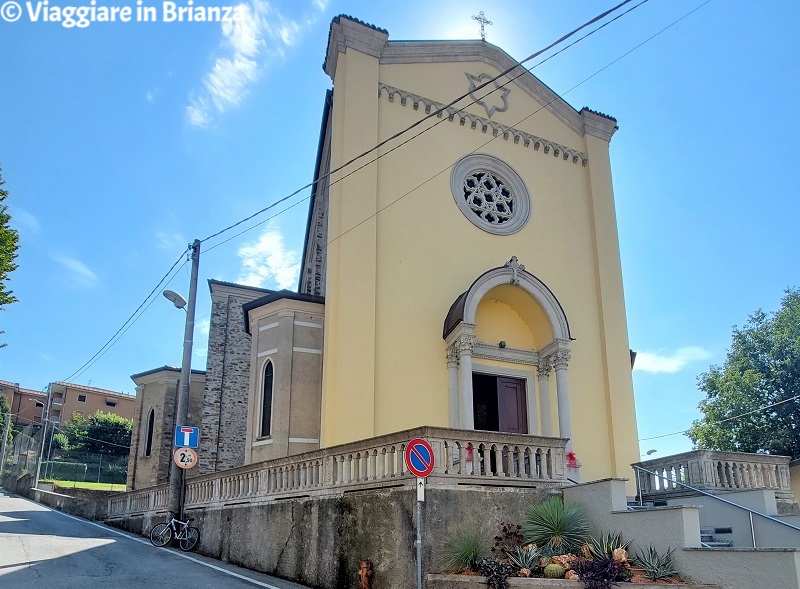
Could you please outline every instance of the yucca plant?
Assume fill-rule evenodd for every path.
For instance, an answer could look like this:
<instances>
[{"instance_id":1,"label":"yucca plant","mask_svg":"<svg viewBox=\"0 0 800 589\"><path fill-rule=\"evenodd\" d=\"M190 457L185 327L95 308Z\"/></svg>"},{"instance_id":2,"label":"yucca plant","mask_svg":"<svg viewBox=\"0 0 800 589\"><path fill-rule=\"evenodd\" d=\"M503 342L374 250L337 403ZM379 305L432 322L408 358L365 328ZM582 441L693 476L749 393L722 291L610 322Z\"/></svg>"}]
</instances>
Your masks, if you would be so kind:
<instances>
[{"instance_id":1,"label":"yucca plant","mask_svg":"<svg viewBox=\"0 0 800 589\"><path fill-rule=\"evenodd\" d=\"M666 579L678 573L675 569L673 557L675 549L668 549L666 553L660 556L653 546L649 546L647 550L643 552L637 551L637 563L641 569L643 569L646 577L652 580L657 580Z\"/></svg>"},{"instance_id":2,"label":"yucca plant","mask_svg":"<svg viewBox=\"0 0 800 589\"><path fill-rule=\"evenodd\" d=\"M535 545L530 544L523 547L517 546L512 550L505 552L512 563L517 567L521 569L535 570L539 568L539 560L541 553Z\"/></svg>"},{"instance_id":3,"label":"yucca plant","mask_svg":"<svg viewBox=\"0 0 800 589\"><path fill-rule=\"evenodd\" d=\"M614 559L614 551L620 548L626 550L630 544L630 541L624 542L620 532L610 532L605 534L601 533L599 537L590 536L586 546L585 555L590 558L607 558Z\"/></svg>"},{"instance_id":4,"label":"yucca plant","mask_svg":"<svg viewBox=\"0 0 800 589\"><path fill-rule=\"evenodd\" d=\"M562 554L571 550L579 549L589 535L589 525L588 520L581 505L575 504L566 504L556 497L552 497L543 503L530 506L527 513L527 518L523 529L526 541L540 546L545 554Z\"/></svg>"},{"instance_id":5,"label":"yucca plant","mask_svg":"<svg viewBox=\"0 0 800 589\"><path fill-rule=\"evenodd\" d=\"M485 546L480 530L462 529L456 531L450 539L442 547L440 558L443 572L454 573L461 573L465 571L476 571L480 562L484 558Z\"/></svg>"}]
</instances>

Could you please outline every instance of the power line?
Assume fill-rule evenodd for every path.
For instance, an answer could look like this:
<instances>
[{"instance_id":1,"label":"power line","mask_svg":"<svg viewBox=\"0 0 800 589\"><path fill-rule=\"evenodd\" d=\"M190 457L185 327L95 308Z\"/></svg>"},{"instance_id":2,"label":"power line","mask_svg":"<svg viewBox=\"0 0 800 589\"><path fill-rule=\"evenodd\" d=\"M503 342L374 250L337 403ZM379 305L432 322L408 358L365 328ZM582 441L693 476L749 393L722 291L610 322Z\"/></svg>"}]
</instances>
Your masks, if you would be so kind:
<instances>
[{"instance_id":1,"label":"power line","mask_svg":"<svg viewBox=\"0 0 800 589\"><path fill-rule=\"evenodd\" d=\"M544 48L531 55L470 91L412 124L407 128L380 142L375 146L266 207L210 235L200 242L204 242L220 235L271 209L295 196L304 190L310 188L404 134L431 118L438 117L449 108L475 92L484 88L528 61L551 49L585 28L614 12L633 0L625 0L617 5L585 23ZM153 302L147 302L164 282L189 248L187 247L170 269L115 334L80 368L63 381L68 381L84 372L107 352ZM456 111L461 113L466 107L479 101L588 37L649 1L643 0L640 3L593 30L539 63L500 85ZM517 123L518 125L615 63L711 1L705 2L579 83L560 95L554 92L555 98ZM329 184L334 185L388 154L405 145L445 120L441 117L437 122L396 146ZM450 168L449 165L441 171L327 243L326 247ZM305 197L266 220L259 223L212 247L208 251L215 248L281 214L311 197ZM284 270L300 264L302 259L284 269ZM261 282L263 284L275 277L277 273ZM495 136L478 148L479 149L493 141Z\"/></svg>"},{"instance_id":2,"label":"power line","mask_svg":"<svg viewBox=\"0 0 800 589\"><path fill-rule=\"evenodd\" d=\"M200 241L204 242L220 235L244 223L299 194L304 190L315 186L320 182L360 160L432 118L437 117L462 100L483 89L527 62L541 55L591 25L607 16L634 0L624 0L621 3L593 18L568 33L541 50L537 51L499 74L419 120L404 129L381 141L371 148L361 153L339 166L299 188L268 206L208 236ZM496 87L478 99L473 99L470 103L459 109L459 111L482 100L492 93L502 88L507 84L530 71L524 68L522 73L501 85ZM589 33L567 47L572 46L650 0L642 0L639 4ZM383 153L334 182L330 185L342 180L405 144L408 140L393 148ZM550 57L533 67L537 67L563 50ZM429 129L415 135L411 139L415 138Z\"/></svg>"},{"instance_id":3,"label":"power line","mask_svg":"<svg viewBox=\"0 0 800 589\"><path fill-rule=\"evenodd\" d=\"M795 396L773 404L758 408L749 412L723 419L718 421L705 424L700 424L711 426L718 425L733 420L748 416L794 400L800 399L800 395ZM683 431L675 432L652 437L640 438L639 441L644 441L669 437L676 435L685 435L691 430L685 430Z\"/></svg>"},{"instance_id":4,"label":"power line","mask_svg":"<svg viewBox=\"0 0 800 589\"><path fill-rule=\"evenodd\" d=\"M535 115L557 100L568 94L613 65L628 55L664 32L710 2L712 0L707 0L703 3L682 16L607 64L603 67L570 88L561 94L554 92L555 97L550 101L512 125L512 127L516 127L531 117ZM327 243L326 247L369 220L412 193L451 168L452 163L393 201L386 205ZM492 137L469 153L474 153L498 138L500 135Z\"/></svg>"},{"instance_id":5,"label":"power line","mask_svg":"<svg viewBox=\"0 0 800 589\"><path fill-rule=\"evenodd\" d=\"M658 31L629 50L619 56L592 74L562 93L553 92L555 96L552 100L540 107L511 126L515 127L543 110L548 106L557 100L568 94L641 47L683 20L707 4L712 0L707 0L691 10ZM447 166L432 176L422 182L410 190L345 231L338 236L328 241L325 245L326 249L331 244L364 223L375 217L380 213L401 200L451 168L452 164ZM447 120L446 118L442 118L433 125L408 139L394 148L353 170L346 175L330 184L332 185L340 181L387 154L404 145L426 131ZM494 136L470 152L471 153L483 148L494 140L499 136ZM571 46L613 21L609 21L588 34L572 43ZM623 16L649 0L645 0L639 4L633 7L624 13L617 16L614 20ZM277 276L277 272L263 281L258 286L262 286ZM284 271L302 263L303 259L297 262L280 270ZM530 69L537 67L553 56L550 56ZM324 179L327 175L320 178L318 181ZM566 49L564 47L559 53ZM239 234L246 232L246 230Z\"/></svg>"},{"instance_id":6,"label":"power line","mask_svg":"<svg viewBox=\"0 0 800 589\"><path fill-rule=\"evenodd\" d=\"M137 313L148 303L148 301L159 288L167 279L183 258L184 254L190 250L188 246L180 255L172 266L129 317L107 342L88 360L77 370L65 379L62 379L63 382L68 382L73 378L81 374L93 364L98 359L104 355L107 350L114 345L124 331L138 319Z\"/></svg>"}]
</instances>

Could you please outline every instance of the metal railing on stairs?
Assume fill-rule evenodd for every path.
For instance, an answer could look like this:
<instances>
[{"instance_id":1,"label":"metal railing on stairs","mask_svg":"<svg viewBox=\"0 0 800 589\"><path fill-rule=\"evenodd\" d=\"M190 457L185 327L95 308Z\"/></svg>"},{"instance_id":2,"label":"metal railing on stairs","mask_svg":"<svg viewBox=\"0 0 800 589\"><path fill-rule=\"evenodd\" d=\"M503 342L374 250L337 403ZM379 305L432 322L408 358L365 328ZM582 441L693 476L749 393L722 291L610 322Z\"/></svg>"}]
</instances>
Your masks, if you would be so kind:
<instances>
[{"instance_id":1,"label":"metal railing on stairs","mask_svg":"<svg viewBox=\"0 0 800 589\"><path fill-rule=\"evenodd\" d=\"M749 519L751 536L754 548L757 548L757 544L753 516L755 515L796 531L800 533L800 528L776 518L741 505L708 492L699 489L684 483L674 478L670 478L636 465L632 465L636 473L637 496L641 507L643 505L642 498L642 488L641 484L640 473L645 473L651 476L654 476L702 495L706 496L749 513Z\"/></svg>"}]
</instances>

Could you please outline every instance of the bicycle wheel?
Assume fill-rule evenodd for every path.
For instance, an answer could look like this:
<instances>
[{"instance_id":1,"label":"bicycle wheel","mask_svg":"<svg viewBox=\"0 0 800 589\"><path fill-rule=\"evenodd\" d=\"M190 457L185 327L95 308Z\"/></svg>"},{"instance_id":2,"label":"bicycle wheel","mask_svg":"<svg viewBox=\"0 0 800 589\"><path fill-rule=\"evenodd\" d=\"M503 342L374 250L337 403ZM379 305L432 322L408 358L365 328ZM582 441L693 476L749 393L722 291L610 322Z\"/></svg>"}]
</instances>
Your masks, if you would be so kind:
<instances>
[{"instance_id":1,"label":"bicycle wheel","mask_svg":"<svg viewBox=\"0 0 800 589\"><path fill-rule=\"evenodd\" d=\"M150 540L153 545L157 547L162 547L166 545L170 542L172 535L172 528L164 522L153 527L150 533Z\"/></svg>"},{"instance_id":2,"label":"bicycle wheel","mask_svg":"<svg viewBox=\"0 0 800 589\"><path fill-rule=\"evenodd\" d=\"M184 551L190 551L195 547L199 540L199 530L194 527L188 527L185 532L185 538L181 538L179 542L180 549Z\"/></svg>"}]
</instances>

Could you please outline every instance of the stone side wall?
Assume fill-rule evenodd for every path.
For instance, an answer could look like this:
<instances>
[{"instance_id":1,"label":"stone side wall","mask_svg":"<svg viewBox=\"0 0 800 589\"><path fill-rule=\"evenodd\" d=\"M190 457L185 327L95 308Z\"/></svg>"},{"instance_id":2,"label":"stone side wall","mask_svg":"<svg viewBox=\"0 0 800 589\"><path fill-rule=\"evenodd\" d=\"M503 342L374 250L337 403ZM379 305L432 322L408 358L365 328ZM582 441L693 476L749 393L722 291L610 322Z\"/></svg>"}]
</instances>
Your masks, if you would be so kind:
<instances>
[{"instance_id":1,"label":"stone side wall","mask_svg":"<svg viewBox=\"0 0 800 589\"><path fill-rule=\"evenodd\" d=\"M369 558L374 564L374 589L416 587L416 492L407 488L390 488L349 493L339 497L298 499L254 505L233 505L218 509L189 509L201 534L198 549L202 554L300 583L316 589L355 589L358 585L357 575L360 559ZM479 529L489 543L503 521L522 522L527 506L544 500L550 494L545 490L457 487L451 489L433 488L427 489L423 527L423 570L428 572L440 570L438 550L458 528ZM150 514L125 519L109 520L111 524L142 535L165 516Z\"/></svg>"},{"instance_id":2,"label":"stone side wall","mask_svg":"<svg viewBox=\"0 0 800 589\"><path fill-rule=\"evenodd\" d=\"M268 291L211 281L212 309L209 334L206 384L202 409L201 438L197 474L205 474L240 466L245 463L245 445L247 421L248 394L250 382L250 335L246 333L242 308L243 304L265 295Z\"/></svg>"}]
</instances>

